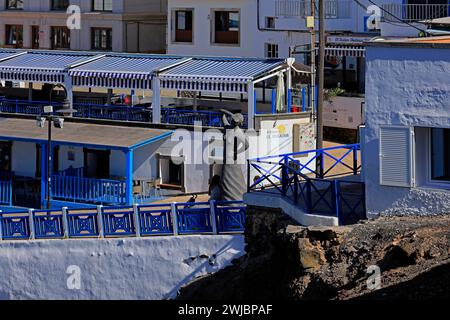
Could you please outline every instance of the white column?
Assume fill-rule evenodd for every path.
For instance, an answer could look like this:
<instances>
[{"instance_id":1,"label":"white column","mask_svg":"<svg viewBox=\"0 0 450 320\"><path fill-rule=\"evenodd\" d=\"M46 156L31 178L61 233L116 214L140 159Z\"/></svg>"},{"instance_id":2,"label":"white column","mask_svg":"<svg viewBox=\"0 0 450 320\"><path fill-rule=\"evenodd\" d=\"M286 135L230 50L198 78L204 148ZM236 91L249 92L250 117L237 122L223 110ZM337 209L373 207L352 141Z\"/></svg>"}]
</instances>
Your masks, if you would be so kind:
<instances>
[{"instance_id":1,"label":"white column","mask_svg":"<svg viewBox=\"0 0 450 320\"><path fill-rule=\"evenodd\" d=\"M155 76L152 80L152 87L153 95L152 100L153 124L157 124L161 123L161 93L160 80L159 78Z\"/></svg>"},{"instance_id":2,"label":"white column","mask_svg":"<svg viewBox=\"0 0 450 320\"><path fill-rule=\"evenodd\" d=\"M254 129L255 121L255 97L254 99L255 93L255 87L253 82L248 83L248 129Z\"/></svg>"},{"instance_id":3,"label":"white column","mask_svg":"<svg viewBox=\"0 0 450 320\"><path fill-rule=\"evenodd\" d=\"M290 68L286 71L287 83L287 89L292 89L292 69Z\"/></svg>"}]
</instances>

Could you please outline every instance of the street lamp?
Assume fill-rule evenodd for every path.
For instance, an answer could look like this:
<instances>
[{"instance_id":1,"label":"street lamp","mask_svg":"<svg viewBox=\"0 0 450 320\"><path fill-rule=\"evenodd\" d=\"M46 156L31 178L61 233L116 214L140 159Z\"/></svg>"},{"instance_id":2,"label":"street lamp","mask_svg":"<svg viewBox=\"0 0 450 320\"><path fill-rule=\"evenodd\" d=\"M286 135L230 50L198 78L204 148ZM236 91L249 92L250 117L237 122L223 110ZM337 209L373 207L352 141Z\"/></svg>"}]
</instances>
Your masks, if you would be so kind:
<instances>
[{"instance_id":1,"label":"street lamp","mask_svg":"<svg viewBox=\"0 0 450 320\"><path fill-rule=\"evenodd\" d=\"M37 117L36 125L40 128L45 128L45 123L48 122L48 131L47 154L47 170L46 174L47 184L47 191L46 198L47 204L46 206L49 211L51 208L51 193L52 171L52 132L52 124L58 129L63 129L64 125L64 116L70 116L77 112L76 110L65 108L59 111L54 112L53 106L44 106L42 114ZM65 100L64 106L69 105ZM54 115L55 113L60 115Z\"/></svg>"}]
</instances>

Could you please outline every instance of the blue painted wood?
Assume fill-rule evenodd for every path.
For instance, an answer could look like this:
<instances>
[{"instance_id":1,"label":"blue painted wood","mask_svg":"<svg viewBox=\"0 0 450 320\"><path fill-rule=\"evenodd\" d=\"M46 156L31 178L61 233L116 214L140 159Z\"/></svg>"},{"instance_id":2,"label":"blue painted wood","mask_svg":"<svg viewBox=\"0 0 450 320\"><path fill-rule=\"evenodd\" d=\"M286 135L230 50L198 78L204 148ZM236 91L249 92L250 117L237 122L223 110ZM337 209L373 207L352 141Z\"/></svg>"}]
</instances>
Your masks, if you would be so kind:
<instances>
[{"instance_id":1,"label":"blue painted wood","mask_svg":"<svg viewBox=\"0 0 450 320\"><path fill-rule=\"evenodd\" d=\"M0 205L5 205L12 206L12 182L11 180L5 181L1 181L0 179Z\"/></svg>"},{"instance_id":2,"label":"blue painted wood","mask_svg":"<svg viewBox=\"0 0 450 320\"><path fill-rule=\"evenodd\" d=\"M92 209L81 209L69 210L67 211L68 233L69 237L76 237L74 238L83 237L99 237L100 233L99 231L98 218L97 207Z\"/></svg>"},{"instance_id":3,"label":"blue painted wood","mask_svg":"<svg viewBox=\"0 0 450 320\"><path fill-rule=\"evenodd\" d=\"M106 237L135 236L136 234L135 224L134 217L134 208L131 206L124 207L102 207L102 217L103 235Z\"/></svg>"},{"instance_id":4,"label":"blue painted wood","mask_svg":"<svg viewBox=\"0 0 450 320\"><path fill-rule=\"evenodd\" d=\"M62 211L42 210L33 211L33 216L35 236L36 239L63 238L64 236L63 216Z\"/></svg>"},{"instance_id":5,"label":"blue painted wood","mask_svg":"<svg viewBox=\"0 0 450 320\"><path fill-rule=\"evenodd\" d=\"M101 179L95 179L79 177L52 175L52 199L77 202L85 202L101 204L118 205L127 204L126 187L126 182L124 181Z\"/></svg>"},{"instance_id":6,"label":"blue painted wood","mask_svg":"<svg viewBox=\"0 0 450 320\"><path fill-rule=\"evenodd\" d=\"M75 208L67 209L67 230L65 229L64 216L62 210L15 211L0 214L0 222L2 239L9 240L17 240L30 239L31 235L32 224L36 239L62 239L67 234L69 238L103 237L120 237L137 236L135 218L139 219L140 236L174 235L174 229L171 213L172 204L156 204L137 207L137 217L132 206L103 207L100 211L96 208ZM209 203L182 203L175 205L178 222L179 235L212 233L212 211ZM245 220L246 208L240 200L232 202L219 202L215 204L216 218L219 233L228 233L243 232L245 228ZM30 220L30 211L32 215Z\"/></svg>"},{"instance_id":7,"label":"blue painted wood","mask_svg":"<svg viewBox=\"0 0 450 320\"><path fill-rule=\"evenodd\" d=\"M171 217L171 204L165 205L160 205L138 206L138 213L140 225L140 231L142 236L161 235L173 235L173 223Z\"/></svg>"},{"instance_id":8,"label":"blue painted wood","mask_svg":"<svg viewBox=\"0 0 450 320\"><path fill-rule=\"evenodd\" d=\"M210 212L209 203L188 203L184 204L176 204L178 223L178 228L179 234L186 234L211 233L213 232L210 217Z\"/></svg>"},{"instance_id":9,"label":"blue painted wood","mask_svg":"<svg viewBox=\"0 0 450 320\"><path fill-rule=\"evenodd\" d=\"M78 110L73 116L77 118L88 118L121 121L132 121L149 123L152 119L152 114L149 109L141 107L135 107L119 105L102 105L92 104L74 103L74 109ZM221 112L187 110L183 110L168 108L162 109L162 122L172 124L193 125L197 121L202 122L202 126L219 127L223 127ZM56 111L63 106L59 104L39 101L29 101L0 99L0 112L25 114L32 115L37 115L42 114L43 107L50 104L54 106ZM248 117L244 114L244 127L248 128Z\"/></svg>"},{"instance_id":10,"label":"blue painted wood","mask_svg":"<svg viewBox=\"0 0 450 320\"><path fill-rule=\"evenodd\" d=\"M1 226L2 230L2 240L20 240L29 239L31 234L30 231L29 219L28 212L18 211L19 212L0 213Z\"/></svg>"},{"instance_id":11,"label":"blue painted wood","mask_svg":"<svg viewBox=\"0 0 450 320\"><path fill-rule=\"evenodd\" d=\"M126 162L126 197L125 204L128 205L132 205L133 203L133 167L134 155L133 151L129 150L129 151L125 152Z\"/></svg>"},{"instance_id":12,"label":"blue painted wood","mask_svg":"<svg viewBox=\"0 0 450 320\"><path fill-rule=\"evenodd\" d=\"M219 233L241 232L245 231L246 211L246 207L242 205L242 202L220 202L216 204L216 209L217 224Z\"/></svg>"},{"instance_id":13,"label":"blue painted wood","mask_svg":"<svg viewBox=\"0 0 450 320\"><path fill-rule=\"evenodd\" d=\"M330 180L326 178L334 178L340 175L358 175L361 169L358 159L360 144L355 144L322 149L261 158L249 160L249 166L257 171L262 176L253 182L249 176L248 187L249 192L277 192L293 201L297 205L302 206L305 212L339 217L339 221L345 221L341 218L343 207L348 211L348 215L356 214L352 206L343 196L340 180ZM350 170L347 172L342 172L338 175L331 172L339 165ZM301 163L298 159L300 155L309 156L309 160L305 163ZM343 150L344 154L339 157L334 156L330 151ZM360 206L366 194L363 192L356 201ZM363 190L364 190L364 182L352 182ZM312 169L308 166L315 166L316 160L320 160L319 168ZM331 160L330 164L325 168L325 159ZM313 179L307 175L312 173L319 178ZM364 213L358 212L359 216L365 216L365 208ZM346 160L352 164L348 165Z\"/></svg>"}]
</instances>

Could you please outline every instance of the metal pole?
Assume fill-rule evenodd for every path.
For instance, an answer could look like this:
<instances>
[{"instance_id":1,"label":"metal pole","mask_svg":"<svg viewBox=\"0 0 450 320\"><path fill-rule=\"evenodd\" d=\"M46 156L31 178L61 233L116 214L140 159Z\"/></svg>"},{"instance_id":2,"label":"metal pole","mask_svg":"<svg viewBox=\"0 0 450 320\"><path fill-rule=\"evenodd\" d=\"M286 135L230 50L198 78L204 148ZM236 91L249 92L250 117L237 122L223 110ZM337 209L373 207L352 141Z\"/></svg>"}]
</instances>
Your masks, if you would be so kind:
<instances>
[{"instance_id":1,"label":"metal pole","mask_svg":"<svg viewBox=\"0 0 450 320\"><path fill-rule=\"evenodd\" d=\"M48 127L48 138L47 157L47 161L48 159L47 166L47 179L48 183L47 190L47 209L50 210L51 208L51 187L52 159L52 117L51 115L47 117Z\"/></svg>"},{"instance_id":2,"label":"metal pole","mask_svg":"<svg viewBox=\"0 0 450 320\"><path fill-rule=\"evenodd\" d=\"M324 0L319 0L319 57L318 80L318 99L317 122L317 149L323 149L323 115L324 93L324 73L325 51L325 15Z\"/></svg>"},{"instance_id":3,"label":"metal pole","mask_svg":"<svg viewBox=\"0 0 450 320\"><path fill-rule=\"evenodd\" d=\"M314 25L311 30L311 86L310 95L311 109L314 116L314 120L317 120L316 105L316 99L315 95L316 87L316 30L315 25ZM315 20L315 16L316 12L315 7L315 0L311 0L311 16L314 17L314 22Z\"/></svg>"}]
</instances>

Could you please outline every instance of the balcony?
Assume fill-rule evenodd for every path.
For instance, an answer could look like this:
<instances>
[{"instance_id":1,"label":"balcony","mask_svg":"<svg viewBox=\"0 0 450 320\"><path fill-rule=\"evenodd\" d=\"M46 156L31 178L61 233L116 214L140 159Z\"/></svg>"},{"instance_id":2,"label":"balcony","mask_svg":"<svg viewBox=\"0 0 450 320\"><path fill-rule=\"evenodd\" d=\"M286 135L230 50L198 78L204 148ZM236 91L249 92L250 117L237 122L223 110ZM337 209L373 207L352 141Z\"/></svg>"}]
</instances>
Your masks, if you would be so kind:
<instances>
[{"instance_id":1,"label":"balcony","mask_svg":"<svg viewBox=\"0 0 450 320\"><path fill-rule=\"evenodd\" d=\"M311 15L311 0L280 0L276 2L276 16L280 17L291 18L297 17L304 18ZM351 5L352 1L344 0L325 0L325 19L346 19L351 18ZM316 16L318 16L318 10L316 10Z\"/></svg>"},{"instance_id":2,"label":"balcony","mask_svg":"<svg viewBox=\"0 0 450 320\"><path fill-rule=\"evenodd\" d=\"M381 20L385 22L399 22L399 20L406 22L412 22L435 19L450 16L450 4L385 4L381 6L382 10L382 15Z\"/></svg>"}]
</instances>

